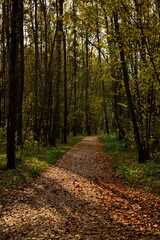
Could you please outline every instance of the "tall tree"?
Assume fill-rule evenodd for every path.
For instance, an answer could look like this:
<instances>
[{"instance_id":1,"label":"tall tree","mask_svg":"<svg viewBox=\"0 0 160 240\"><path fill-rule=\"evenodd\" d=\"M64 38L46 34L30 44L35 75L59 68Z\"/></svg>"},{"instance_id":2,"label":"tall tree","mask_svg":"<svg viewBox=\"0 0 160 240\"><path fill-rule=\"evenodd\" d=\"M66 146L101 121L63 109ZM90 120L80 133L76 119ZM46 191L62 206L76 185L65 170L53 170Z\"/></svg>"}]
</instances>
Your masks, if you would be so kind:
<instances>
[{"instance_id":1,"label":"tall tree","mask_svg":"<svg viewBox=\"0 0 160 240\"><path fill-rule=\"evenodd\" d=\"M138 155L138 159L139 163L144 163L146 160L146 158L142 143L140 136L138 127L134 110L134 106L132 100L132 98L129 86L129 81L130 81L127 68L126 62L124 49L123 45L123 41L121 37L119 25L118 18L118 13L115 12L114 15L115 30L117 35L117 39L119 47L121 63L122 63L123 76L126 93L131 117L132 122L134 131L135 139L137 147Z\"/></svg>"},{"instance_id":2,"label":"tall tree","mask_svg":"<svg viewBox=\"0 0 160 240\"><path fill-rule=\"evenodd\" d=\"M105 83L103 77L102 63L101 56L101 49L100 45L101 45L99 34L100 30L99 21L99 14L97 0L96 2L96 31L98 47L97 46L98 54L98 59L100 75L100 79L103 79L101 80L102 82L102 87L103 101L104 117L104 128L106 133L109 134L109 127L107 114L106 97Z\"/></svg>"},{"instance_id":3,"label":"tall tree","mask_svg":"<svg viewBox=\"0 0 160 240\"><path fill-rule=\"evenodd\" d=\"M34 85L34 138L35 140L39 140L38 121L38 89L39 71L39 43L38 45L39 40L39 36L38 31L39 33L38 24L38 4L37 0L34 0L34 24L32 21L32 28L34 36L35 54L35 68Z\"/></svg>"},{"instance_id":4,"label":"tall tree","mask_svg":"<svg viewBox=\"0 0 160 240\"><path fill-rule=\"evenodd\" d=\"M90 80L89 63L89 51L88 38L89 40L88 31L88 26L86 29L86 34L85 49L86 53L85 64L85 99L86 97L85 102L86 100L85 105L85 109L86 125L86 131L87 135L91 135L91 131L90 114L90 110L89 93L89 84Z\"/></svg>"},{"instance_id":5,"label":"tall tree","mask_svg":"<svg viewBox=\"0 0 160 240\"><path fill-rule=\"evenodd\" d=\"M56 24L57 32L56 30L57 36L56 35L57 44L56 48L57 46L56 58L57 62L56 71L56 82L55 103L53 120L53 125L51 137L50 141L51 145L56 145L56 138L60 138L60 89L62 77L62 54L61 49L62 45L63 29L63 8L64 0L58 0L56 1L57 17L57 26Z\"/></svg>"},{"instance_id":6,"label":"tall tree","mask_svg":"<svg viewBox=\"0 0 160 240\"><path fill-rule=\"evenodd\" d=\"M67 143L67 126L68 124L67 125L68 110L67 111L68 106L67 101L68 101L67 94L67 59L66 44L66 35L64 31L63 34L63 42L64 58L64 119L63 134L63 142L66 143Z\"/></svg>"},{"instance_id":7,"label":"tall tree","mask_svg":"<svg viewBox=\"0 0 160 240\"><path fill-rule=\"evenodd\" d=\"M18 21L18 32L19 52L19 57L18 72L18 76L17 76L19 81L18 92L18 107L17 111L18 115L17 128L17 144L18 146L22 146L23 142L22 136L23 122L22 116L23 108L23 101L24 83L24 42L23 23L23 17L24 11L23 0L19 0L18 3L19 12Z\"/></svg>"},{"instance_id":8,"label":"tall tree","mask_svg":"<svg viewBox=\"0 0 160 240\"><path fill-rule=\"evenodd\" d=\"M12 0L11 3L11 41L10 39L11 45L9 51L10 52L9 65L9 111L8 116L7 137L7 167L8 169L12 169L16 168L15 154L16 134L17 111L17 106L18 86L17 68L18 60L18 40L17 36L18 28L17 30L18 24L18 18L17 16L19 15L18 0Z\"/></svg>"},{"instance_id":9,"label":"tall tree","mask_svg":"<svg viewBox=\"0 0 160 240\"><path fill-rule=\"evenodd\" d=\"M74 111L73 128L73 136L76 136L77 134L77 126L78 122L77 115L77 28L76 30L77 26L76 27L77 23L76 8L76 2L77 1L73 0L73 33L74 37L73 42L73 74L74 90Z\"/></svg>"}]
</instances>

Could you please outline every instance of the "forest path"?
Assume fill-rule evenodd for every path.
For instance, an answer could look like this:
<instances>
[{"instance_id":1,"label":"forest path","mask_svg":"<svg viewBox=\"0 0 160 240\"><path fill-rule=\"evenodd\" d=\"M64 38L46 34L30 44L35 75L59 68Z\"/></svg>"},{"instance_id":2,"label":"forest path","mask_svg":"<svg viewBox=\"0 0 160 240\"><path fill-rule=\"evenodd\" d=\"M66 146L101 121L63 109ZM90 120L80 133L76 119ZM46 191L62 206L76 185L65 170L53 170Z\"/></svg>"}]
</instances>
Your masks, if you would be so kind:
<instances>
[{"instance_id":1,"label":"forest path","mask_svg":"<svg viewBox=\"0 0 160 240\"><path fill-rule=\"evenodd\" d=\"M7 202L1 207L0 232L0 239L3 240L29 240L33 239L38 240L60 239L65 240L78 240L137 239L159 239L160 232L158 210L160 206L160 197L152 194L145 194L138 190L129 190L115 177L110 164L110 157L105 154L102 149L102 145L98 142L97 137L93 136L84 138L81 142L77 144L59 159L56 165L52 166L39 177L33 180L28 188L15 191Z\"/></svg>"}]
</instances>

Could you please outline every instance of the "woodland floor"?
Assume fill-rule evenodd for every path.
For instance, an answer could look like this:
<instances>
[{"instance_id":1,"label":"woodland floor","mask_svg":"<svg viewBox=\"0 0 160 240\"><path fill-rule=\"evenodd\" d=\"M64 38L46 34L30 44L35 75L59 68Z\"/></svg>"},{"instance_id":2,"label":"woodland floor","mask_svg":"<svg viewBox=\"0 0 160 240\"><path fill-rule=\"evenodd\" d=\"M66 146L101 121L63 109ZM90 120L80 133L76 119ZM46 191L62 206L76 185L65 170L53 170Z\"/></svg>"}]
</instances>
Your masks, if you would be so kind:
<instances>
[{"instance_id":1,"label":"woodland floor","mask_svg":"<svg viewBox=\"0 0 160 240\"><path fill-rule=\"evenodd\" d=\"M57 161L57 164L51 167L39 177L31 181L28 188L15 190L0 204L0 240L6 240L10 239L15 240L32 239L39 240L57 239L68 240L80 240L133 239L160 239L160 197L153 194L145 193L139 189L131 189L121 180L115 177L110 164L111 159L102 151L102 145L98 142L97 137L86 137L84 140L77 144Z\"/></svg>"}]
</instances>

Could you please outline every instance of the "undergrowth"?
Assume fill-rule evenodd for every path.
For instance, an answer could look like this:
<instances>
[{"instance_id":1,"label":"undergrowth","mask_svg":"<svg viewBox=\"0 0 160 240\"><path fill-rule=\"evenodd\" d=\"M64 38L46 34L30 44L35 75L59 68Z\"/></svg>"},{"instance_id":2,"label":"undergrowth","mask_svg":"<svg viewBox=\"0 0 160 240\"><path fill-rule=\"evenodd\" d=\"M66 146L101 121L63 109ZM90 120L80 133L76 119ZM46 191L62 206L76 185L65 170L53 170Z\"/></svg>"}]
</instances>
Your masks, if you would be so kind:
<instances>
[{"instance_id":1,"label":"undergrowth","mask_svg":"<svg viewBox=\"0 0 160 240\"><path fill-rule=\"evenodd\" d=\"M73 137L68 139L68 143L66 144L59 144L55 147L44 147L40 146L24 148L23 150L22 159L20 156L21 154L20 149L17 153L17 157L16 162L17 169L13 170L7 170L6 167L6 157L4 151L0 151L0 178L1 192L3 195L6 191L6 195L7 194L9 190L16 188L20 188L27 184L29 179L35 177L39 175L47 168L55 163L57 159L61 156L67 151L75 144L84 138L80 136L76 137Z\"/></svg>"},{"instance_id":2,"label":"undergrowth","mask_svg":"<svg viewBox=\"0 0 160 240\"><path fill-rule=\"evenodd\" d=\"M160 165L158 162L154 162L153 160L148 161L144 164L139 164L137 160L136 150L135 147L134 143L125 141L123 142L117 140L115 136L107 136L106 135L99 137L99 139L103 144L104 142L104 149L111 157L112 155L112 164L118 176L122 177L123 178L130 184L134 185L141 186L146 190L152 192L152 191L160 194Z\"/></svg>"}]
</instances>

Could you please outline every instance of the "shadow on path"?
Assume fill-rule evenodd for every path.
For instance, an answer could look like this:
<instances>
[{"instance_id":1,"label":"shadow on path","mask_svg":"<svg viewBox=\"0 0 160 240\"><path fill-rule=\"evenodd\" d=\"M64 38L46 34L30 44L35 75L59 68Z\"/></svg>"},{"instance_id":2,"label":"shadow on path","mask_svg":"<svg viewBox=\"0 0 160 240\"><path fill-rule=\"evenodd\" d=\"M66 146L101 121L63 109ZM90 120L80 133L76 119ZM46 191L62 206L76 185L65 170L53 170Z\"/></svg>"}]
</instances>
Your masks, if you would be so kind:
<instances>
[{"instance_id":1,"label":"shadow on path","mask_svg":"<svg viewBox=\"0 0 160 240\"><path fill-rule=\"evenodd\" d=\"M153 233L143 229L136 228L131 224L126 224L124 220L118 217L119 212L129 211L129 201L122 196L117 194L116 186L113 180L113 174L109 164L109 157L106 157L101 148L101 144L96 139L96 137L88 137L78 144L69 151L57 162L56 166L51 167L39 177L31 183L31 187L17 193L12 200L12 204L6 205L1 217L0 224L1 233L0 238L1 240L46 239L82 240L131 239L159 239ZM108 188L103 188L98 180L103 180L108 186ZM136 213L140 211L139 205L134 205Z\"/></svg>"}]
</instances>

